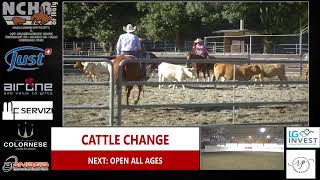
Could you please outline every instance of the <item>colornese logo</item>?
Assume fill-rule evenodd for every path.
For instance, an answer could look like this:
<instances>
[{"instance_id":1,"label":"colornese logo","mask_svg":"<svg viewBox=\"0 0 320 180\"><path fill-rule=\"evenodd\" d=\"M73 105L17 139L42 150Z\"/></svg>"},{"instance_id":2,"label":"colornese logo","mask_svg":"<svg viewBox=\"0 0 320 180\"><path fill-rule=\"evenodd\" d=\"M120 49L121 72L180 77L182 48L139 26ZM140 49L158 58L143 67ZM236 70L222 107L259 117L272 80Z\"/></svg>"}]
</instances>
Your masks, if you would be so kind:
<instances>
[{"instance_id":1,"label":"colornese logo","mask_svg":"<svg viewBox=\"0 0 320 180\"><path fill-rule=\"evenodd\" d=\"M9 25L56 25L57 23L57 10L58 2L47 2L49 1L41 2L6 2L6 1L2 3L2 15L8 26Z\"/></svg>"},{"instance_id":2,"label":"colornese logo","mask_svg":"<svg viewBox=\"0 0 320 180\"><path fill-rule=\"evenodd\" d=\"M38 130L39 129L35 128L33 123L25 122L23 123L19 123L17 129L17 137L15 140L11 140L7 141L4 140L3 144L3 148L14 149L17 151L31 151L46 148L48 147L48 143L47 141L37 140L39 137L34 137L34 136Z\"/></svg>"},{"instance_id":3,"label":"colornese logo","mask_svg":"<svg viewBox=\"0 0 320 180\"><path fill-rule=\"evenodd\" d=\"M5 61L9 66L10 67L6 70L9 72L15 69L20 70L35 70L41 68L39 67L44 65L43 59L47 56L51 55L52 53L52 49L50 48L43 49L38 47L28 46L21 46L23 47L19 47L12 49L5 54Z\"/></svg>"},{"instance_id":4,"label":"colornese logo","mask_svg":"<svg viewBox=\"0 0 320 180\"><path fill-rule=\"evenodd\" d=\"M287 130L287 148L318 148L320 147L319 142L319 136L320 138L319 130L320 128L318 127L288 127Z\"/></svg>"}]
</instances>

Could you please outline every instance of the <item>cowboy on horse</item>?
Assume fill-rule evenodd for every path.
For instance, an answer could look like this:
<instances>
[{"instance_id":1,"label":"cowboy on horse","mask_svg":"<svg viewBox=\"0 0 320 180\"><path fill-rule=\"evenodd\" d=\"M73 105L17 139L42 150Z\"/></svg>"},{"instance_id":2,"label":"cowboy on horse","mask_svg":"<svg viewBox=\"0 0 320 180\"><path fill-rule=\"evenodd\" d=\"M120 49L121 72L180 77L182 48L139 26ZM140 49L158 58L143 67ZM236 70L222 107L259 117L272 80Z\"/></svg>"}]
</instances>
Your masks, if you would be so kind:
<instances>
[{"instance_id":1,"label":"cowboy on horse","mask_svg":"<svg viewBox=\"0 0 320 180\"><path fill-rule=\"evenodd\" d=\"M137 58L141 58L143 57L141 52L143 51L142 46L142 42L140 38L136 35L135 35L132 33L136 30L136 26L132 26L132 24L128 24L128 25L123 27L123 29L126 33L120 35L118 40L117 42L116 49L117 55L129 55L133 56ZM146 68L145 63L140 63L140 71L142 79L145 79L146 77Z\"/></svg>"},{"instance_id":2,"label":"cowboy on horse","mask_svg":"<svg viewBox=\"0 0 320 180\"><path fill-rule=\"evenodd\" d=\"M196 55L202 56L205 59L209 59L208 53L208 49L207 48L204 44L202 39L201 38L197 38L193 43L192 49L192 53Z\"/></svg>"}]
</instances>

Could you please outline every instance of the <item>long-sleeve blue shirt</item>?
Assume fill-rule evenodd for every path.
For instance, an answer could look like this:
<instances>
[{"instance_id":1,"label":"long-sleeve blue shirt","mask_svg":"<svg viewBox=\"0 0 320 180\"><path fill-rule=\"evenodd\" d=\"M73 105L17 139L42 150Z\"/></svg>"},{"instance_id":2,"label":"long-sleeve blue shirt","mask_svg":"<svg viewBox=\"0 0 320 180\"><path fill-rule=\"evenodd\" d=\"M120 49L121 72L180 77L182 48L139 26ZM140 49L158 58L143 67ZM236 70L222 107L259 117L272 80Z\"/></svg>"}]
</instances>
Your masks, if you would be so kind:
<instances>
[{"instance_id":1,"label":"long-sleeve blue shirt","mask_svg":"<svg viewBox=\"0 0 320 180\"><path fill-rule=\"evenodd\" d=\"M141 44L139 39L138 36L135 35L131 33L120 34L117 44L116 49L118 56L121 52L122 51L137 51L141 49Z\"/></svg>"}]
</instances>

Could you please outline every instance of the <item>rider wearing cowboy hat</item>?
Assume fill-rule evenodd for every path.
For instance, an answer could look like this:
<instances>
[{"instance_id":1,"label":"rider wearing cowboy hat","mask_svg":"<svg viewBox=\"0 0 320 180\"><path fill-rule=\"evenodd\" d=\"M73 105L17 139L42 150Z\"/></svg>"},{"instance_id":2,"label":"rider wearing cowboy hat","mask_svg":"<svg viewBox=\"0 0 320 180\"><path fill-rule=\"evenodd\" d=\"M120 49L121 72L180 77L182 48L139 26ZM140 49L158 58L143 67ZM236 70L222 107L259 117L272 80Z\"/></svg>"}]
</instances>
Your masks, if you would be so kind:
<instances>
[{"instance_id":1,"label":"rider wearing cowboy hat","mask_svg":"<svg viewBox=\"0 0 320 180\"><path fill-rule=\"evenodd\" d=\"M139 58L142 57L143 50L141 46L143 39L141 39L137 36L132 33L133 32L136 30L136 26L133 27L131 24L127 24L129 25L123 27L123 29L126 33L120 35L116 47L117 55L132 55ZM146 80L147 79L146 72L146 67L145 63L140 63L140 76L144 79Z\"/></svg>"},{"instance_id":2,"label":"rider wearing cowboy hat","mask_svg":"<svg viewBox=\"0 0 320 180\"><path fill-rule=\"evenodd\" d=\"M129 55L138 56L138 53L141 49L141 43L138 36L137 36L132 33L136 30L136 26L133 27L132 24L128 24L128 25L123 27L123 29L126 33L120 35L116 46L117 55L123 54L125 55Z\"/></svg>"},{"instance_id":3,"label":"rider wearing cowboy hat","mask_svg":"<svg viewBox=\"0 0 320 180\"><path fill-rule=\"evenodd\" d=\"M194 42L192 49L193 53L197 55L201 56L205 58L208 58L208 52L207 47L203 44L203 40L201 38L197 38Z\"/></svg>"}]
</instances>

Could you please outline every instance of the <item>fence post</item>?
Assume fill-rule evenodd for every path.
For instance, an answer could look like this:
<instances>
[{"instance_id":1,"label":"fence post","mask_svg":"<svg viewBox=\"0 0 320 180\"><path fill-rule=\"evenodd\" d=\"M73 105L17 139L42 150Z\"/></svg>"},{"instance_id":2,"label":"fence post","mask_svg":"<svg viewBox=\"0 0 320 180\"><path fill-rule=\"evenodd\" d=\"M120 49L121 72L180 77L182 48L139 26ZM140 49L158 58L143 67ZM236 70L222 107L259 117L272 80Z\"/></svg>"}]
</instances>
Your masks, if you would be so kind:
<instances>
[{"instance_id":1,"label":"fence post","mask_svg":"<svg viewBox=\"0 0 320 180\"><path fill-rule=\"evenodd\" d=\"M121 119L122 103L121 105L122 99L122 79L123 81L122 77L123 67L126 62L126 60L122 61L119 65L118 74L117 89L118 101L117 107L118 105L117 112L117 116L118 126L121 126Z\"/></svg>"},{"instance_id":2,"label":"fence post","mask_svg":"<svg viewBox=\"0 0 320 180\"><path fill-rule=\"evenodd\" d=\"M233 103L235 103L235 84L233 83ZM235 105L233 105L233 124L235 124ZM236 66L234 63L233 68L233 81L234 83L235 81L235 70Z\"/></svg>"},{"instance_id":3,"label":"fence post","mask_svg":"<svg viewBox=\"0 0 320 180\"><path fill-rule=\"evenodd\" d=\"M252 36L250 34L249 38L250 36L250 48L249 52L251 53L249 53L251 56L252 50Z\"/></svg>"},{"instance_id":4,"label":"fence post","mask_svg":"<svg viewBox=\"0 0 320 180\"><path fill-rule=\"evenodd\" d=\"M113 81L114 77L114 69L112 63L110 64L111 66L111 70L109 78L110 88L110 103L109 101L110 112L111 114L110 113L109 125L112 126L113 126L114 109L114 85Z\"/></svg>"},{"instance_id":5,"label":"fence post","mask_svg":"<svg viewBox=\"0 0 320 180\"><path fill-rule=\"evenodd\" d=\"M164 50L167 51L167 43L168 42L164 41Z\"/></svg>"},{"instance_id":6,"label":"fence post","mask_svg":"<svg viewBox=\"0 0 320 180\"><path fill-rule=\"evenodd\" d=\"M96 55L96 43L94 43L93 46L94 55Z\"/></svg>"}]
</instances>

